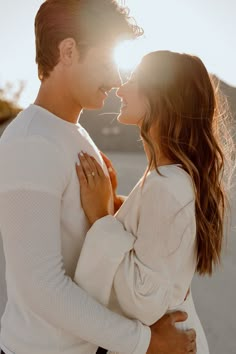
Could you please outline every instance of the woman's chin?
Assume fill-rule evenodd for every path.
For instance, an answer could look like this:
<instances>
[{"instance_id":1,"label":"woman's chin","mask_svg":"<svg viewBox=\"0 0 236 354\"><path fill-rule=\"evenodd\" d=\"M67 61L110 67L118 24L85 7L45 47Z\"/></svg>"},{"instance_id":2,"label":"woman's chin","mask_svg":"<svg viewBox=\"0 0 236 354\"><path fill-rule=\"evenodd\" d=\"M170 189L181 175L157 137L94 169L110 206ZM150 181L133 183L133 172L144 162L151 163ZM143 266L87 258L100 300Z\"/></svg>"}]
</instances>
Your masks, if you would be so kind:
<instances>
[{"instance_id":1,"label":"woman's chin","mask_svg":"<svg viewBox=\"0 0 236 354\"><path fill-rule=\"evenodd\" d=\"M124 114L120 113L117 118L118 122L122 124L125 124L125 120L123 115Z\"/></svg>"},{"instance_id":2,"label":"woman's chin","mask_svg":"<svg viewBox=\"0 0 236 354\"><path fill-rule=\"evenodd\" d=\"M124 114L120 113L117 118L118 122L125 125L130 125L137 126L139 122L139 121L136 120L131 118Z\"/></svg>"},{"instance_id":3,"label":"woman's chin","mask_svg":"<svg viewBox=\"0 0 236 354\"><path fill-rule=\"evenodd\" d=\"M128 125L132 124L130 121L130 120L125 114L121 112L118 116L117 119L119 123Z\"/></svg>"}]
</instances>

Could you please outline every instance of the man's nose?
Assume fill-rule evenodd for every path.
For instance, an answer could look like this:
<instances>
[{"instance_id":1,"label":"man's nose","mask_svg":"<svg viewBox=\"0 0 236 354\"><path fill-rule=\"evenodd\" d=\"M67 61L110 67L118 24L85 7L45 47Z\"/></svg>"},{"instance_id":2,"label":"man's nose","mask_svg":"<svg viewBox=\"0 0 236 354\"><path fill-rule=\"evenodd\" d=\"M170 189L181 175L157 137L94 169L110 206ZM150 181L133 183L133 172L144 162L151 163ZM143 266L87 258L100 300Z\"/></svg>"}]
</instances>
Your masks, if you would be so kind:
<instances>
[{"instance_id":1,"label":"man's nose","mask_svg":"<svg viewBox=\"0 0 236 354\"><path fill-rule=\"evenodd\" d=\"M114 88L119 88L122 84L122 80L118 69L116 70L114 70L113 73L110 78L111 86Z\"/></svg>"},{"instance_id":2,"label":"man's nose","mask_svg":"<svg viewBox=\"0 0 236 354\"><path fill-rule=\"evenodd\" d=\"M117 97L122 98L122 90L123 86L121 85L116 91L116 95Z\"/></svg>"}]
</instances>

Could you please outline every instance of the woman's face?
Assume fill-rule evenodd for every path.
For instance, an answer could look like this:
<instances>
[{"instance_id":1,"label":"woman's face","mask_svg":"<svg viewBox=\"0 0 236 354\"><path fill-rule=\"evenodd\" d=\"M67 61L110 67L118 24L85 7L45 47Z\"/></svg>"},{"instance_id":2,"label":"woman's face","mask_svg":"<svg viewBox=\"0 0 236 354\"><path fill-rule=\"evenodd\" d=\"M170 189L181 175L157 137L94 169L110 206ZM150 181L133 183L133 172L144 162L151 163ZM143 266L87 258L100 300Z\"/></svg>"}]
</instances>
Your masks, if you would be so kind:
<instances>
[{"instance_id":1,"label":"woman's face","mask_svg":"<svg viewBox=\"0 0 236 354\"><path fill-rule=\"evenodd\" d=\"M118 121L123 124L132 125L136 125L141 126L142 121L147 110L147 101L143 95L139 92L137 78L135 73L133 73L128 81L121 86L117 91L117 96L121 98L121 106L120 113L118 117Z\"/></svg>"}]
</instances>

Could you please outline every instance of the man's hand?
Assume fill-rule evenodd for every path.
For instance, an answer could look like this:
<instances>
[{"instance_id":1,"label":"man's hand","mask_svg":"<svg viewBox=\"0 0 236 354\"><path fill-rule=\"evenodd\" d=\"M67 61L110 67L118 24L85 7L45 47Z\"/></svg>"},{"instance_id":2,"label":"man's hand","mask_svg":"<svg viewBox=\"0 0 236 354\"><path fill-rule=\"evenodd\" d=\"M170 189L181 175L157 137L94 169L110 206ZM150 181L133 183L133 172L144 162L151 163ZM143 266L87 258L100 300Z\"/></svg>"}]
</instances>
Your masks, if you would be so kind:
<instances>
[{"instance_id":1,"label":"man's hand","mask_svg":"<svg viewBox=\"0 0 236 354\"><path fill-rule=\"evenodd\" d=\"M151 339L147 354L179 354L196 353L196 332L192 329L185 331L180 330L175 327L175 323L185 321L187 318L187 314L184 312L178 311L176 312L170 313L163 316L163 317L150 327L151 329Z\"/></svg>"}]
</instances>

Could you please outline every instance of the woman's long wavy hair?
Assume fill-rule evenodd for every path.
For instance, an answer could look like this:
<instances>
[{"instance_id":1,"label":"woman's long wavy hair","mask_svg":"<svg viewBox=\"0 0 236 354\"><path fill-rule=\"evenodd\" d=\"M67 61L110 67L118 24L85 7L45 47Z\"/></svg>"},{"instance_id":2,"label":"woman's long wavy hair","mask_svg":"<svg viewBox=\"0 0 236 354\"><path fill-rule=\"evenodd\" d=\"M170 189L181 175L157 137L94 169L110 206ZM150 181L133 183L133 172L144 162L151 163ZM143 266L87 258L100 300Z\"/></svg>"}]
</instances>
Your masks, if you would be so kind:
<instances>
[{"instance_id":1,"label":"woman's long wavy hair","mask_svg":"<svg viewBox=\"0 0 236 354\"><path fill-rule=\"evenodd\" d=\"M144 57L136 73L140 92L147 100L147 113L143 120L141 128L141 135L149 156L149 164L146 174L154 166L158 172L158 156L163 155L174 163L181 164L183 168L191 177L195 193L195 206L197 233L197 273L202 274L212 274L214 266L220 263L224 228L224 219L227 205L226 188L225 182L229 182L232 170L232 166L233 140L227 127L230 116L226 103L220 94L214 78L210 76L201 60L195 56L164 51L159 51L148 54ZM153 140L153 132L157 138Z\"/></svg>"}]
</instances>

